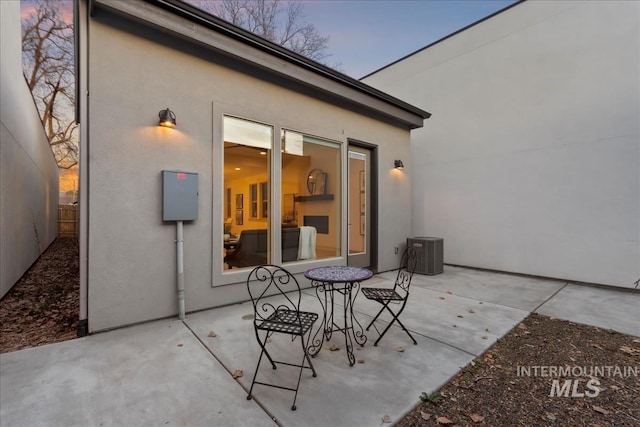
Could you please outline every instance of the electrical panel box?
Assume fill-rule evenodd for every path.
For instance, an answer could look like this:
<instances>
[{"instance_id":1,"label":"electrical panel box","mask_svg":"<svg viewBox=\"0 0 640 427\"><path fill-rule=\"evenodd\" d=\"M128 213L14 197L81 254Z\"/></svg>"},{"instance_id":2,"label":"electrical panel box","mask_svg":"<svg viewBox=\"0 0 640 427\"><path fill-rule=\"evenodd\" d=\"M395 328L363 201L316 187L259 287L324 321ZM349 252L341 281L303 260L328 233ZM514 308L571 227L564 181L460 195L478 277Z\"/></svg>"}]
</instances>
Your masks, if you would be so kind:
<instances>
[{"instance_id":1,"label":"electrical panel box","mask_svg":"<svg viewBox=\"0 0 640 427\"><path fill-rule=\"evenodd\" d=\"M198 219L198 174L192 172L170 171L162 171L163 189L163 221L190 221Z\"/></svg>"}]
</instances>

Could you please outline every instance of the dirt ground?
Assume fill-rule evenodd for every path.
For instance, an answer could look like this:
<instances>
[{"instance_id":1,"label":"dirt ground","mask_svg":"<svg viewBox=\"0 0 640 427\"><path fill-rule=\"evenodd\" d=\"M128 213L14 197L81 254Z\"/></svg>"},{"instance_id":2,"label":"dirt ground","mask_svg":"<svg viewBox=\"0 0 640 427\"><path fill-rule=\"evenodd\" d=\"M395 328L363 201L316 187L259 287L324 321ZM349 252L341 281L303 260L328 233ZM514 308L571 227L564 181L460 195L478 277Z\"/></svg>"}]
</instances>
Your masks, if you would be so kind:
<instances>
[{"instance_id":1,"label":"dirt ground","mask_svg":"<svg viewBox=\"0 0 640 427\"><path fill-rule=\"evenodd\" d=\"M79 314L79 256L77 239L63 238L54 241L24 275L0 301L0 353L68 340L76 338Z\"/></svg>"},{"instance_id":2,"label":"dirt ground","mask_svg":"<svg viewBox=\"0 0 640 427\"><path fill-rule=\"evenodd\" d=\"M486 352L467 366L438 391L421 397L425 400L401 420L381 419L381 426L393 423L399 427L455 425L460 426L640 426L640 338L538 315L532 314ZM77 338L79 278L78 247L75 239L57 239L0 302L0 353Z\"/></svg>"},{"instance_id":3,"label":"dirt ground","mask_svg":"<svg viewBox=\"0 0 640 427\"><path fill-rule=\"evenodd\" d=\"M453 425L458 426L620 426L640 426L640 338L535 314L531 314L485 353L474 360L436 393L423 396L426 402L420 404L407 416L396 425L400 427Z\"/></svg>"}]
</instances>

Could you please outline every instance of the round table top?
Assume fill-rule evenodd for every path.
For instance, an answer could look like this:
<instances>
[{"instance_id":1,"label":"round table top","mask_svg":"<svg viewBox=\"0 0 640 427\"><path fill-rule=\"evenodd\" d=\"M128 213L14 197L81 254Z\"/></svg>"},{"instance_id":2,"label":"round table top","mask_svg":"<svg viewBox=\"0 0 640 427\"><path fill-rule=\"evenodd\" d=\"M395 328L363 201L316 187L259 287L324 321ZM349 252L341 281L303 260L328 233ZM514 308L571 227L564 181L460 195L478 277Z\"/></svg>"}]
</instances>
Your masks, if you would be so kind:
<instances>
[{"instance_id":1,"label":"round table top","mask_svg":"<svg viewBox=\"0 0 640 427\"><path fill-rule=\"evenodd\" d=\"M326 266L324 267L319 267L308 270L304 273L305 277L311 280L333 283L348 283L366 280L372 277L373 272L365 268L348 266Z\"/></svg>"}]
</instances>

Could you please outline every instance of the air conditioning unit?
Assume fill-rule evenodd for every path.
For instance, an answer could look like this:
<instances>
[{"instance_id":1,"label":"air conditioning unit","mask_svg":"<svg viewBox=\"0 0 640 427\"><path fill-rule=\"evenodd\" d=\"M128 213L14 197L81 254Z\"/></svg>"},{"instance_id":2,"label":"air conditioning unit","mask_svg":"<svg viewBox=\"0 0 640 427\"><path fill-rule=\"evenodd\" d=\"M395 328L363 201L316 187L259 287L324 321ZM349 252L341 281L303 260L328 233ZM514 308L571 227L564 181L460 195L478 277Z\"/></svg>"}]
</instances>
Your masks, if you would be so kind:
<instances>
[{"instance_id":1,"label":"air conditioning unit","mask_svg":"<svg viewBox=\"0 0 640 427\"><path fill-rule=\"evenodd\" d=\"M443 239L434 237L414 237L412 238L407 238L407 247L411 247L415 249L417 253L417 261L415 273L431 275L443 273Z\"/></svg>"}]
</instances>

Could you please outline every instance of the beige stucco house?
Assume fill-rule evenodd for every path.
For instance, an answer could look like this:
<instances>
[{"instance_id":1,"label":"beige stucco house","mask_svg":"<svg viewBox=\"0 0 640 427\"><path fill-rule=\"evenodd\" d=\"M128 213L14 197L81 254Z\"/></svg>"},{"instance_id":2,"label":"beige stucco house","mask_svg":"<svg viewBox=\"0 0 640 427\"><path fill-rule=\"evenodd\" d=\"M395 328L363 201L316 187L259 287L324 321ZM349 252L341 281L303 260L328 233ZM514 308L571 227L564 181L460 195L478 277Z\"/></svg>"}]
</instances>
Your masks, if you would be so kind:
<instances>
[{"instance_id":1,"label":"beige stucco house","mask_svg":"<svg viewBox=\"0 0 640 427\"><path fill-rule=\"evenodd\" d=\"M175 0L92 0L79 2L79 102L81 137L81 318L88 333L177 314L176 221L163 221L163 171L177 171L176 180L197 175L197 219L184 222L184 273L186 313L248 300L245 281L252 264L264 261L283 265L298 276L312 266L335 264L366 265L379 272L396 268L402 247L411 231L410 130L421 127L430 114L329 68L309 60ZM159 126L159 112L168 109L175 117L176 127ZM230 255L244 239L244 248L254 245L253 257ZM394 169L394 160L403 160L405 170Z\"/></svg>"}]
</instances>

